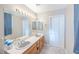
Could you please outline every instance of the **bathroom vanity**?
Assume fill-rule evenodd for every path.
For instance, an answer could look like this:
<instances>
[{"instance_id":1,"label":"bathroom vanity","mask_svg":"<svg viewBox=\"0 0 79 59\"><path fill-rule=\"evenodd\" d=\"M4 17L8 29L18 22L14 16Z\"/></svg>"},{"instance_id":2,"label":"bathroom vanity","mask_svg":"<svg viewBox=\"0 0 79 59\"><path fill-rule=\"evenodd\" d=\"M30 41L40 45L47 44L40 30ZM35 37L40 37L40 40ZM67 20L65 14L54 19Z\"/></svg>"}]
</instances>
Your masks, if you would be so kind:
<instances>
[{"instance_id":1,"label":"bathroom vanity","mask_svg":"<svg viewBox=\"0 0 79 59\"><path fill-rule=\"evenodd\" d=\"M36 54L40 53L42 49L44 46L44 35L42 34L39 36L32 36L28 38L26 36L22 38L19 38L23 40L23 39L27 42L31 42L24 47L18 47L18 45L14 44L13 44L11 49L9 50L5 50L7 53L12 54Z\"/></svg>"},{"instance_id":2,"label":"bathroom vanity","mask_svg":"<svg viewBox=\"0 0 79 59\"><path fill-rule=\"evenodd\" d=\"M30 54L35 54L40 53L42 49L44 46L44 36L41 37L29 48L25 51L22 53L27 54L27 53Z\"/></svg>"}]
</instances>

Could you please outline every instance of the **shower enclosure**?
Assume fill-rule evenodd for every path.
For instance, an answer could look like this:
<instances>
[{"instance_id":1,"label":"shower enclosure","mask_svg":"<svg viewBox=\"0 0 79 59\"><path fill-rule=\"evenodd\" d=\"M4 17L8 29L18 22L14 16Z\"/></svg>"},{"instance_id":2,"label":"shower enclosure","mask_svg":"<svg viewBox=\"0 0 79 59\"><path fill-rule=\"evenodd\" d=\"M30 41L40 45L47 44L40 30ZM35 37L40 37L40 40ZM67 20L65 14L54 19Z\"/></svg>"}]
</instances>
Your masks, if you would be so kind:
<instances>
[{"instance_id":1,"label":"shower enclosure","mask_svg":"<svg viewBox=\"0 0 79 59\"><path fill-rule=\"evenodd\" d=\"M51 16L49 18L48 31L48 36L47 34L48 37L47 42L48 40L47 44L50 46L54 47L63 48L64 50L64 45L65 43L64 42L65 38L64 40L65 34L65 16L62 14L59 15Z\"/></svg>"}]
</instances>

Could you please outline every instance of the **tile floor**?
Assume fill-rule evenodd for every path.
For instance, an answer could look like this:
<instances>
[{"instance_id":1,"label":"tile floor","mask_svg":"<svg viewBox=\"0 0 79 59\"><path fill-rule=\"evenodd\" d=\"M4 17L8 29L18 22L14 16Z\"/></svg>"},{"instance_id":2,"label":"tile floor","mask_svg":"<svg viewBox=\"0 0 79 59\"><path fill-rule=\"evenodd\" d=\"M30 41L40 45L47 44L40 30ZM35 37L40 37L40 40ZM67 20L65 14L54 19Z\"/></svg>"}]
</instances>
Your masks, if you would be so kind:
<instances>
[{"instance_id":1,"label":"tile floor","mask_svg":"<svg viewBox=\"0 0 79 59\"><path fill-rule=\"evenodd\" d=\"M41 54L65 54L65 50L60 48L55 47L45 46L40 53Z\"/></svg>"}]
</instances>

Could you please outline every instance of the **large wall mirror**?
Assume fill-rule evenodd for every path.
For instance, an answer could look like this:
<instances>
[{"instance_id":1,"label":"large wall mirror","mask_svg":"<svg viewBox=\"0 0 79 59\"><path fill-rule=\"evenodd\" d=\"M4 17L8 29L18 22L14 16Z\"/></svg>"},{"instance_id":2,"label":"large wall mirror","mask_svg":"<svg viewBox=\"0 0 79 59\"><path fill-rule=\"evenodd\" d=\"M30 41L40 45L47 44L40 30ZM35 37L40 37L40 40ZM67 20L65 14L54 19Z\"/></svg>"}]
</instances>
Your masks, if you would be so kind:
<instances>
[{"instance_id":1,"label":"large wall mirror","mask_svg":"<svg viewBox=\"0 0 79 59\"><path fill-rule=\"evenodd\" d=\"M32 21L32 30L43 31L43 22L39 21Z\"/></svg>"},{"instance_id":2,"label":"large wall mirror","mask_svg":"<svg viewBox=\"0 0 79 59\"><path fill-rule=\"evenodd\" d=\"M5 39L10 39L15 40L17 38L25 36L30 36L31 35L31 31L30 27L32 26L30 26L29 17L27 16L22 15L15 13L10 12L12 13L10 13L4 12L4 33Z\"/></svg>"},{"instance_id":3,"label":"large wall mirror","mask_svg":"<svg viewBox=\"0 0 79 59\"><path fill-rule=\"evenodd\" d=\"M32 30L36 30L36 21L32 21Z\"/></svg>"}]
</instances>

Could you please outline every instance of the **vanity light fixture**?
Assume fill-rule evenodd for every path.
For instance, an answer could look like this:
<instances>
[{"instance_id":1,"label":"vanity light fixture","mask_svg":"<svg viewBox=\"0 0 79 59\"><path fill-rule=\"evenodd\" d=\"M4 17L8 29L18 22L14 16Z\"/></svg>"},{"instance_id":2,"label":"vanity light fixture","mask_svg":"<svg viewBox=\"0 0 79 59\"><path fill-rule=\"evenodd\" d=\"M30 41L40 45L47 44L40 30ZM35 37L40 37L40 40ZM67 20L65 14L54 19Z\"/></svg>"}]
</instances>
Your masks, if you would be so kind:
<instances>
[{"instance_id":1,"label":"vanity light fixture","mask_svg":"<svg viewBox=\"0 0 79 59\"><path fill-rule=\"evenodd\" d=\"M26 15L28 15L28 9L26 12Z\"/></svg>"},{"instance_id":2,"label":"vanity light fixture","mask_svg":"<svg viewBox=\"0 0 79 59\"><path fill-rule=\"evenodd\" d=\"M20 12L19 9L16 9L16 12Z\"/></svg>"},{"instance_id":3,"label":"vanity light fixture","mask_svg":"<svg viewBox=\"0 0 79 59\"><path fill-rule=\"evenodd\" d=\"M18 10L19 9L16 9L16 13Z\"/></svg>"}]
</instances>

